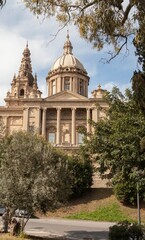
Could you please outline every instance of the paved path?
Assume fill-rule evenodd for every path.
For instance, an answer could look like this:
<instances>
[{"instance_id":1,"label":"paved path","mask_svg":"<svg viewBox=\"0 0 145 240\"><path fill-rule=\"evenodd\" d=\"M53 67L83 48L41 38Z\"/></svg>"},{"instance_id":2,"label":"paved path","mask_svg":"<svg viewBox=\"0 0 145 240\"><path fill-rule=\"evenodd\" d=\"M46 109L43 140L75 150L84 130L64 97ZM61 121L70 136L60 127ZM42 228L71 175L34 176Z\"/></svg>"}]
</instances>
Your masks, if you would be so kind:
<instances>
[{"instance_id":1,"label":"paved path","mask_svg":"<svg viewBox=\"0 0 145 240\"><path fill-rule=\"evenodd\" d=\"M85 221L75 220L53 219L55 218L47 218L45 219L30 219L26 226L26 230L25 228L26 233L31 234L29 235L44 236L50 236L54 237L56 236L61 237L63 236L69 239L84 240L106 240L108 239L108 235L109 227L113 225L113 223L101 222Z\"/></svg>"}]
</instances>

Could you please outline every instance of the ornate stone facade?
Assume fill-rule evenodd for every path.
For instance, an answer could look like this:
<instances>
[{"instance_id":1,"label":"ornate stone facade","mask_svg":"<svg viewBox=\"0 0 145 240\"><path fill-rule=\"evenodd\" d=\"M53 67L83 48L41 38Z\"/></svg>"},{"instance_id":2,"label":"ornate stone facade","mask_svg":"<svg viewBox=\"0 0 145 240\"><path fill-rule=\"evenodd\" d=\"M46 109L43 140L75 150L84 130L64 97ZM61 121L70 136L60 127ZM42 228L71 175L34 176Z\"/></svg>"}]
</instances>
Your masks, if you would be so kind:
<instances>
[{"instance_id":1,"label":"ornate stone facade","mask_svg":"<svg viewBox=\"0 0 145 240\"><path fill-rule=\"evenodd\" d=\"M37 75L33 76L32 71L30 55L30 51L27 44L24 50L22 59L18 75L14 75L11 85L11 91L7 93L5 100L7 106L0 107L0 116L1 126L0 133L2 137L5 133L10 134L14 131L22 130L27 131L35 131L40 134L55 146L67 149L76 149L83 142L83 136L79 131L80 127L84 129L88 132L93 131L88 121L91 119L97 122L99 118L104 116L97 106L98 104L103 108L107 108L107 105L103 98L104 90L103 91L99 85L98 89L92 92L92 97L88 99L88 93L89 77L82 63L73 55L72 50L73 48L67 33L67 38L64 47L64 51L61 57L56 60L48 74L46 80L48 91L48 97L44 98L41 97L41 93L37 85Z\"/></svg>"}]
</instances>

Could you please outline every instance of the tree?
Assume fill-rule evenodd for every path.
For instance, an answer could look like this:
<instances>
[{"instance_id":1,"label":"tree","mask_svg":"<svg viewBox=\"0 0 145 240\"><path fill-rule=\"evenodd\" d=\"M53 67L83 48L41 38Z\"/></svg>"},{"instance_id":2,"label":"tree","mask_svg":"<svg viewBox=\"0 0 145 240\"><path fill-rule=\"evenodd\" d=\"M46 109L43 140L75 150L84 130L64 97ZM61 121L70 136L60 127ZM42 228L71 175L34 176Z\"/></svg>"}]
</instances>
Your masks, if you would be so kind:
<instances>
[{"instance_id":1,"label":"tree","mask_svg":"<svg viewBox=\"0 0 145 240\"><path fill-rule=\"evenodd\" d=\"M137 104L141 109L144 115L145 115L145 93L144 95L145 89L145 19L142 15L140 16L139 17L139 26L140 26L138 31L140 35L140 32L143 32L144 34L134 39L134 44L136 48L136 54L138 57L139 64L141 65L142 69L142 70L135 71L133 76L132 79L132 86L134 93L134 97L137 103Z\"/></svg>"},{"instance_id":2,"label":"tree","mask_svg":"<svg viewBox=\"0 0 145 240\"><path fill-rule=\"evenodd\" d=\"M6 1L7 0L0 0L0 7L3 7L5 5Z\"/></svg>"},{"instance_id":3,"label":"tree","mask_svg":"<svg viewBox=\"0 0 145 240\"><path fill-rule=\"evenodd\" d=\"M108 1L100 0L77 0L73 1L69 0L57 0L53 1L49 0L46 1L42 0L24 0L26 5L34 14L39 15L43 15L47 17L55 16L57 20L65 26L69 23L73 22L77 27L80 33L81 37L92 43L95 48L102 49L105 44L113 45L115 50L115 55L111 55L112 58L116 56L122 49L125 45L127 48L128 38L133 34L132 41L135 35L136 41L144 35L144 29L138 25L142 21L144 21L145 1L143 0L129 0L129 3L125 0L106 0ZM140 31L137 30L140 29Z\"/></svg>"},{"instance_id":4,"label":"tree","mask_svg":"<svg viewBox=\"0 0 145 240\"><path fill-rule=\"evenodd\" d=\"M34 14L38 15L42 15L46 17L54 16L62 25L62 27L66 26L69 23L74 23L78 29L81 37L92 43L93 46L99 50L103 48L105 44L113 45L115 50L114 55L111 51L109 52L111 55L110 60L116 56L125 46L128 53L128 40L134 41L133 40L135 36L136 42L143 37L145 33L144 22L145 0L106 0L108 1L100 0L60 0L22 0L25 4ZM0 0L0 6L3 6L6 2L6 0Z\"/></svg>"},{"instance_id":5,"label":"tree","mask_svg":"<svg viewBox=\"0 0 145 240\"><path fill-rule=\"evenodd\" d=\"M38 210L44 212L51 210L56 207L63 203L67 200L70 193L70 185L67 177L68 173L66 157L61 153L57 151L40 137L27 133L19 132L3 138L0 143L0 180L0 203L14 211L18 209L28 210L27 211L32 214L33 212Z\"/></svg>"},{"instance_id":6,"label":"tree","mask_svg":"<svg viewBox=\"0 0 145 240\"><path fill-rule=\"evenodd\" d=\"M72 192L70 197L77 197L82 195L86 190L90 189L91 186L93 182L92 176L93 176L94 169L93 168L92 161L88 160L90 159L88 158L85 159L81 152L81 151L77 154L70 156L69 155L68 164L68 168L70 173L71 173L69 177L70 179L71 190Z\"/></svg>"},{"instance_id":7,"label":"tree","mask_svg":"<svg viewBox=\"0 0 145 240\"><path fill-rule=\"evenodd\" d=\"M106 113L106 118L101 120L97 123L93 123L94 133L90 136L90 140L86 139L86 143L82 150L99 164L98 170L103 178L107 178L111 180L115 193L121 202L132 204L136 203L136 193L137 181L140 189L140 197L143 199L145 192L145 143L145 120L144 116L136 104L131 91L126 89L126 94L124 95L116 88L114 88L111 93L107 93L106 99L108 102L109 107Z\"/></svg>"}]
</instances>

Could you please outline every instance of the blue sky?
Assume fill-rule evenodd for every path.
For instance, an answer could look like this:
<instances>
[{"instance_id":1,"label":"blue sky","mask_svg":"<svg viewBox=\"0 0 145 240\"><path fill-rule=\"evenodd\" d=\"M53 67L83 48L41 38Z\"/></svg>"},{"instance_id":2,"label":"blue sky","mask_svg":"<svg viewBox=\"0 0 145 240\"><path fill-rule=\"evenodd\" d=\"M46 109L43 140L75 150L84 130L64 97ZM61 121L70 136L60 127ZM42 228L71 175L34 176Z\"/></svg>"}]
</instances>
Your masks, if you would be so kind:
<instances>
[{"instance_id":1,"label":"blue sky","mask_svg":"<svg viewBox=\"0 0 145 240\"><path fill-rule=\"evenodd\" d=\"M54 62L63 52L63 46L66 39L67 28L61 30L55 39L51 41L58 30L60 26L54 19L46 19L38 18L31 13L24 5L21 0L9 0L2 10L0 10L0 87L1 91L0 98L0 105L5 105L3 100L6 96L7 91L11 89L11 83L14 73L18 74L18 72L22 57L22 53L28 40L30 52L31 50L31 55L33 74L37 73L39 89L43 92L43 97L47 97L46 76ZM135 69L137 69L137 60L134 54L133 46L129 43L129 52L128 57L124 57L123 53L109 63L104 64L101 60L103 58L109 59L107 52L108 50L106 46L102 51L98 52L97 50L92 48L91 44L80 38L78 30L72 25L68 26L71 40L73 47L73 54L82 62L90 77L89 95L101 83L102 88L110 91L113 85L119 87L121 91L131 86L130 80Z\"/></svg>"}]
</instances>

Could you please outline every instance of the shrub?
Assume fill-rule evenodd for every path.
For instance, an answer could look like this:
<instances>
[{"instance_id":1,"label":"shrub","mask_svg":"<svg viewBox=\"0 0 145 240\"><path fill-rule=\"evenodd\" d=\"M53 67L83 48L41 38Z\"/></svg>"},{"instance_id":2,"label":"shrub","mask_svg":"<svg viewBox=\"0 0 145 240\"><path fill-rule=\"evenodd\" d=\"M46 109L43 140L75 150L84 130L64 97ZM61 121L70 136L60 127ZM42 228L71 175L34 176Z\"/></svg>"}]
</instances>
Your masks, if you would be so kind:
<instances>
[{"instance_id":1,"label":"shrub","mask_svg":"<svg viewBox=\"0 0 145 240\"><path fill-rule=\"evenodd\" d=\"M131 185L127 182L121 182L120 184L120 182L116 184L115 183L114 190L115 195L119 201L125 204L130 205L130 204L132 205L136 204L136 190L135 186L129 186Z\"/></svg>"},{"instance_id":2,"label":"shrub","mask_svg":"<svg viewBox=\"0 0 145 240\"><path fill-rule=\"evenodd\" d=\"M116 225L113 226L109 228L109 240L143 240L144 238L143 227L139 225L135 224L132 224L127 221L123 221L125 222L121 222Z\"/></svg>"},{"instance_id":3,"label":"shrub","mask_svg":"<svg viewBox=\"0 0 145 240\"><path fill-rule=\"evenodd\" d=\"M81 160L77 154L76 156L70 157L69 161L68 162L68 166L70 173L70 180L72 193L71 197L74 197L79 196L83 193L88 189L90 188L92 184L93 168L92 163L88 160L84 160L86 161Z\"/></svg>"}]
</instances>

